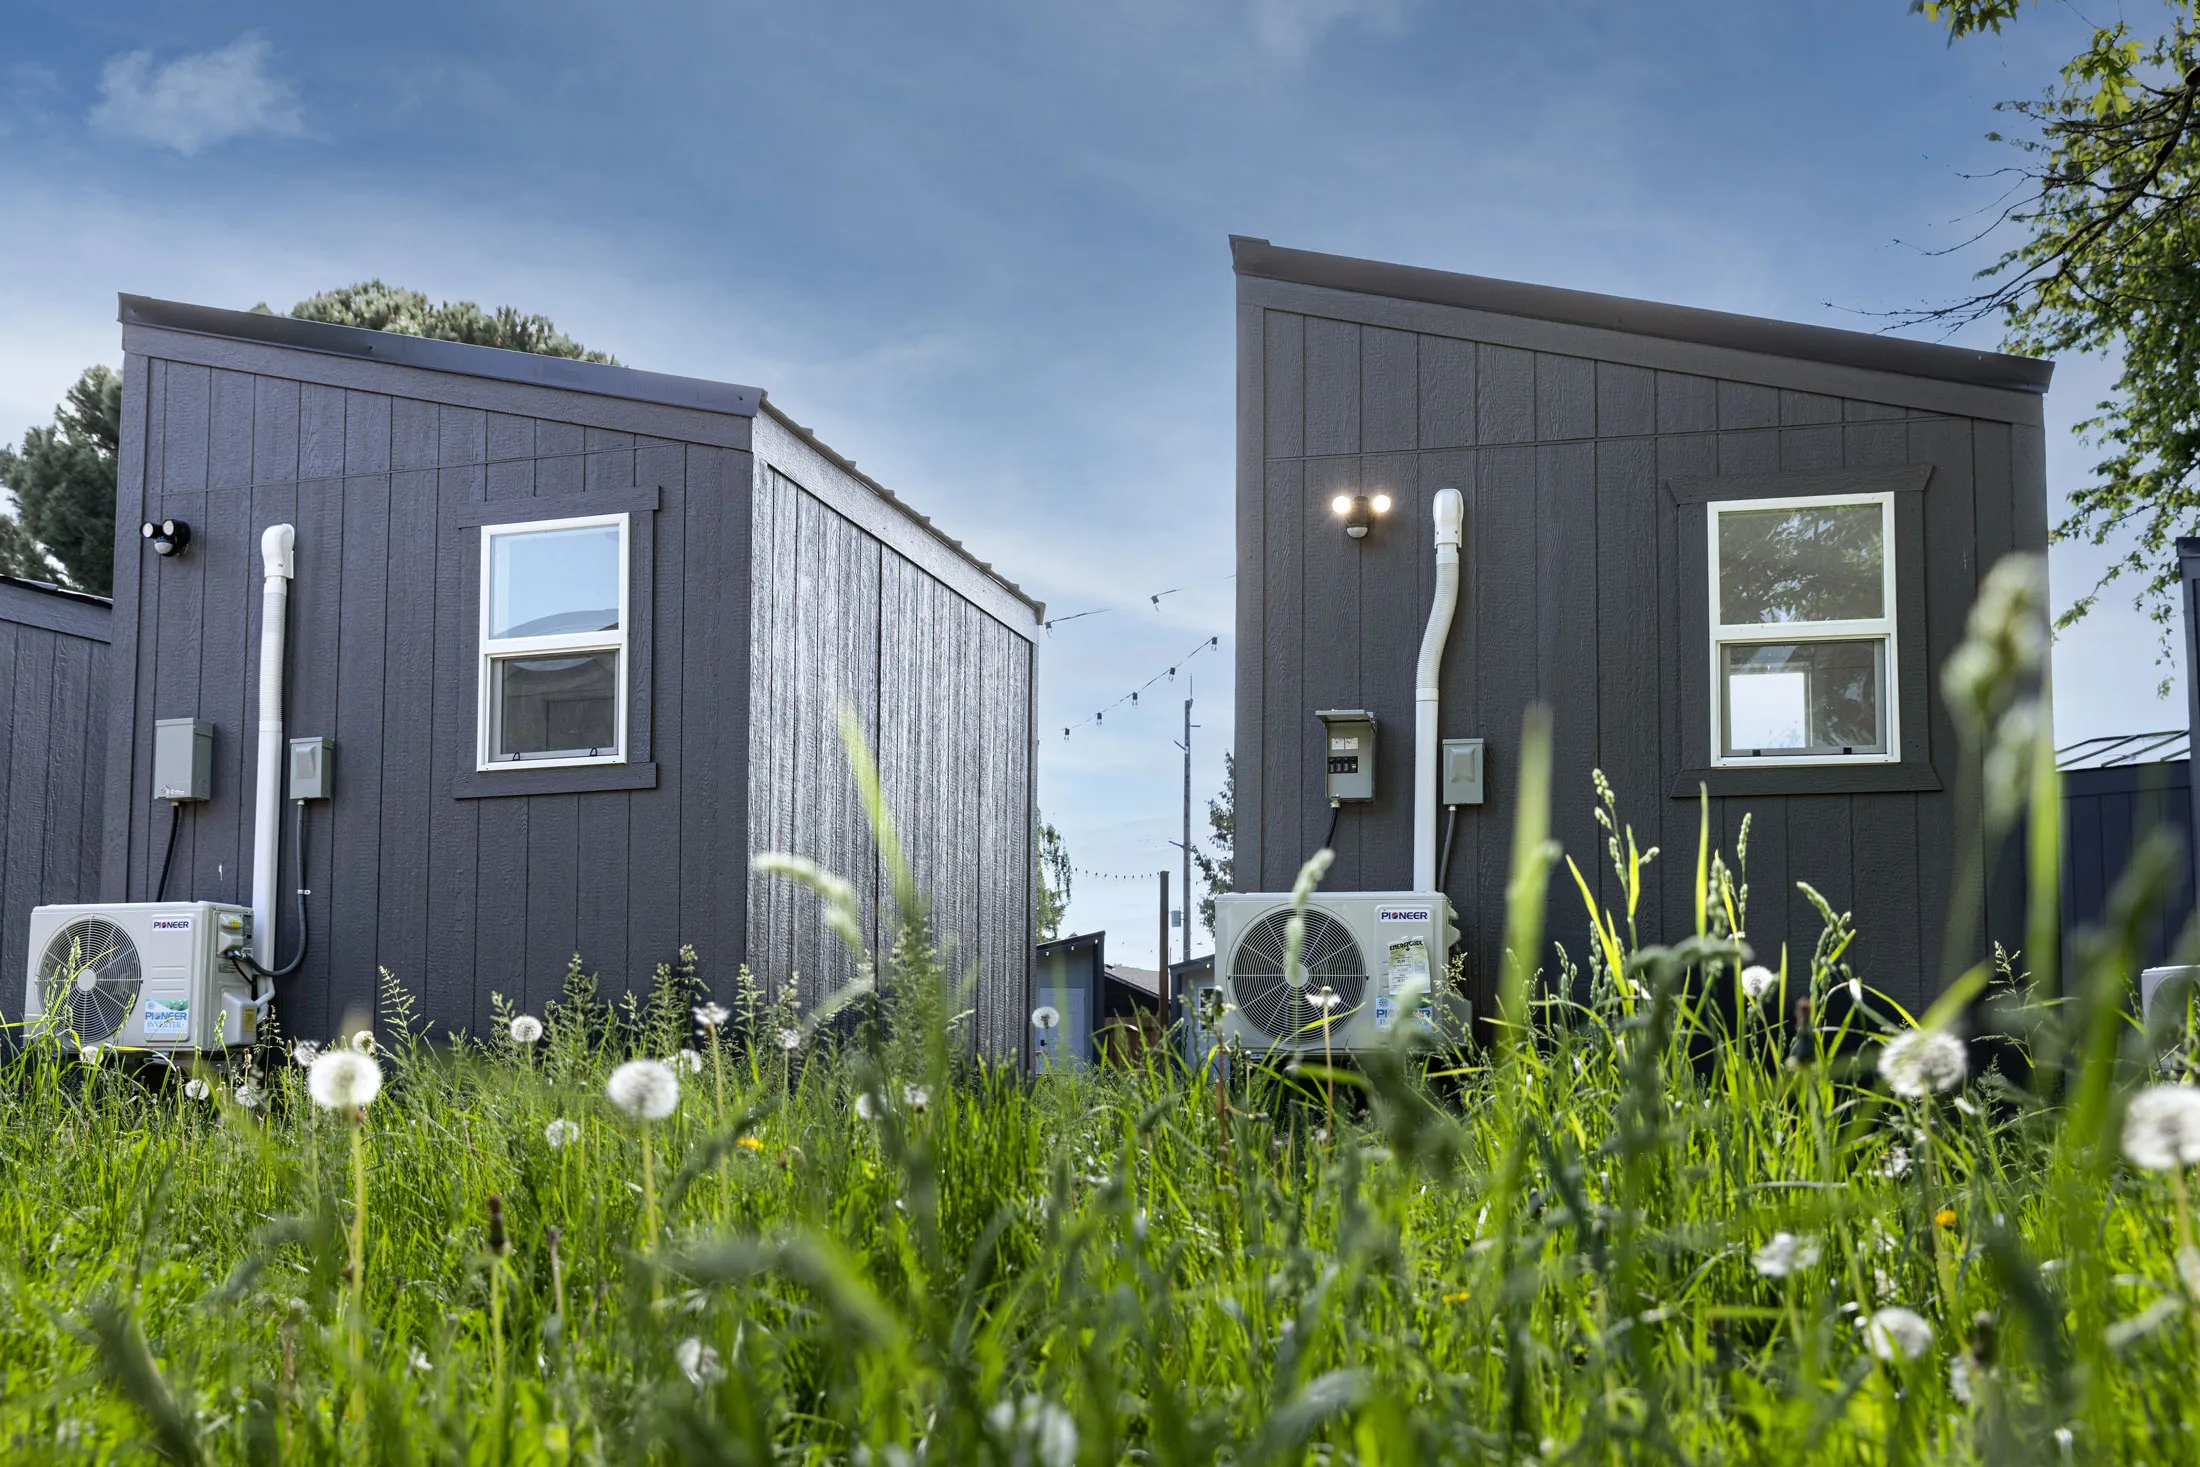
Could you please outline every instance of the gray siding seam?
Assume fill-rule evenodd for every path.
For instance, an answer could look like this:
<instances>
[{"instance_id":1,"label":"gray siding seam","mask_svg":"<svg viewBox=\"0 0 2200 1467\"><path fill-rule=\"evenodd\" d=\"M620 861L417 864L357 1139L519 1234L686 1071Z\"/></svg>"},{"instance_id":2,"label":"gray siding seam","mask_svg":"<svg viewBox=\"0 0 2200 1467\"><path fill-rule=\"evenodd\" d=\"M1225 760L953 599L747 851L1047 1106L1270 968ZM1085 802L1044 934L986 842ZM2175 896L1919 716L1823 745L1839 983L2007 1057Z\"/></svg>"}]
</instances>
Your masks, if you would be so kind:
<instances>
[{"instance_id":1,"label":"gray siding seam","mask_svg":"<svg viewBox=\"0 0 2200 1467\"><path fill-rule=\"evenodd\" d=\"M0 621L33 626L61 635L106 644L113 640L112 605L102 601L52 593L0 581Z\"/></svg>"},{"instance_id":2,"label":"gray siding seam","mask_svg":"<svg viewBox=\"0 0 2200 1467\"><path fill-rule=\"evenodd\" d=\"M1416 301L1390 299L1250 277L1239 277L1240 298L1271 309L1342 322L1379 326L1563 356L1572 356L1828 396L1924 408L1949 415L2037 425L2044 421L2042 395L1944 381L1636 334Z\"/></svg>"}]
</instances>

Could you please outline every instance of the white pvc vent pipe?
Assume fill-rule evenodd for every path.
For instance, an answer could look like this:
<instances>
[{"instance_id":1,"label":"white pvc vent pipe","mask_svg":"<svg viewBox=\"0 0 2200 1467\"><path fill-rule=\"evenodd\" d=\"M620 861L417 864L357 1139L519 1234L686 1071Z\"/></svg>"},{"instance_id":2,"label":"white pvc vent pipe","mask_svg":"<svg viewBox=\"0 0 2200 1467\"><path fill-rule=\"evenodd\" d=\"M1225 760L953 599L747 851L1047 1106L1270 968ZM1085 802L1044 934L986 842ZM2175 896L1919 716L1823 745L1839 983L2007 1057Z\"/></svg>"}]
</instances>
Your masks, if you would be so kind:
<instances>
[{"instance_id":1,"label":"white pvc vent pipe","mask_svg":"<svg viewBox=\"0 0 2200 1467\"><path fill-rule=\"evenodd\" d=\"M259 707L252 884L252 957L261 968L275 967L280 796L283 767L283 676L288 585L294 574L295 528L287 523L268 528L260 541L265 573L259 667Z\"/></svg>"},{"instance_id":2,"label":"white pvc vent pipe","mask_svg":"<svg viewBox=\"0 0 2200 1467\"><path fill-rule=\"evenodd\" d=\"M1439 739L1439 683L1443 653L1458 601L1464 506L1462 496L1456 488L1443 488L1436 493L1432 504L1437 575L1435 592L1417 663L1415 697L1415 751L1413 809L1413 891L1432 892L1436 882Z\"/></svg>"}]
</instances>

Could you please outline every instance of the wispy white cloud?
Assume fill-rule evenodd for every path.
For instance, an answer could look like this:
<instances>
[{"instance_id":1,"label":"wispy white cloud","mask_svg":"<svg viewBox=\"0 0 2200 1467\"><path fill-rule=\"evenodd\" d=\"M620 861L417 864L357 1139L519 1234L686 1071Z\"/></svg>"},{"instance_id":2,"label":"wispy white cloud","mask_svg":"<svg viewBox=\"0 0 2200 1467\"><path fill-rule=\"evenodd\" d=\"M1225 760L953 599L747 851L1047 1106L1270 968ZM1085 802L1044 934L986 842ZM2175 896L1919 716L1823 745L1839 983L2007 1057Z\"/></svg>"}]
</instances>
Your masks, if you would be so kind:
<instances>
[{"instance_id":1,"label":"wispy white cloud","mask_svg":"<svg viewBox=\"0 0 2200 1467\"><path fill-rule=\"evenodd\" d=\"M305 131L301 111L290 87L270 73L271 48L263 38L248 33L225 47L156 65L152 51L139 50L112 57L103 69L100 100L89 117L95 130L168 148L188 156L209 146L249 135L298 136Z\"/></svg>"},{"instance_id":2,"label":"wispy white cloud","mask_svg":"<svg viewBox=\"0 0 2200 1467\"><path fill-rule=\"evenodd\" d=\"M1404 8L1402 0L1249 0L1249 19L1255 36L1266 49L1279 56L1295 59L1305 56L1335 28L1350 25L1385 33L1398 25Z\"/></svg>"}]
</instances>

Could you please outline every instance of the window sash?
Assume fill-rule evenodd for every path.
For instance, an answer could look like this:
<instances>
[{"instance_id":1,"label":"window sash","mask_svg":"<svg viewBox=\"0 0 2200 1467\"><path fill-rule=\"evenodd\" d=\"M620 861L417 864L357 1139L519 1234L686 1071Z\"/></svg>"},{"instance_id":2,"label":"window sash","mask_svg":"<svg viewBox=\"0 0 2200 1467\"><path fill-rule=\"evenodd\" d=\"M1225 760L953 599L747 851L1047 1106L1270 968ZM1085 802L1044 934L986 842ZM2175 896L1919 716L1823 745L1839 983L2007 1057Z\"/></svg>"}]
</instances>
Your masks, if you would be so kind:
<instances>
[{"instance_id":1,"label":"window sash","mask_svg":"<svg viewBox=\"0 0 2200 1467\"><path fill-rule=\"evenodd\" d=\"M1762 767L1770 765L1839 765L1900 762L1899 647L1896 608L1894 495L1888 492L1720 500L1707 505L1709 634L1710 762L1711 767ZM1799 510L1876 503L1881 509L1882 604L1886 613L1878 618L1734 624L1722 623L1721 517L1729 513L1770 510ZM1874 753L1726 753L1728 691L1724 648L1730 645L1791 644L1882 639L1880 682L1885 749Z\"/></svg>"},{"instance_id":2,"label":"window sash","mask_svg":"<svg viewBox=\"0 0 2200 1467\"><path fill-rule=\"evenodd\" d=\"M627 656L631 624L631 515L621 513L483 525L480 536L477 684L477 772L625 764L629 735L629 665ZM498 537L610 525L618 528L618 625L615 630L494 638L490 635L494 544ZM514 657L609 651L617 654L615 746L607 755L558 758L494 758L495 663Z\"/></svg>"}]
</instances>

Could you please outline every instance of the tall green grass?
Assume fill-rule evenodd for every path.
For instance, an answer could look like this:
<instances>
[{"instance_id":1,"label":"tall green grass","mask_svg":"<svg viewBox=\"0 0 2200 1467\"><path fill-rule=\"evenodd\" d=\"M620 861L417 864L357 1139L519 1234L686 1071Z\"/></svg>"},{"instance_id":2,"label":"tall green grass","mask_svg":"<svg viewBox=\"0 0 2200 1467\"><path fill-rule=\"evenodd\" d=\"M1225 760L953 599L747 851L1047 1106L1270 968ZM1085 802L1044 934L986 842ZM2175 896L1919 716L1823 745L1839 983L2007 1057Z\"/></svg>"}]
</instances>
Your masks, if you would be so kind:
<instances>
[{"instance_id":1,"label":"tall green grass","mask_svg":"<svg viewBox=\"0 0 2200 1467\"><path fill-rule=\"evenodd\" d=\"M2200 1059L2193 1027L2144 1035L2127 1016L2128 973L2171 870L2168 849L2148 844L2069 974L2042 986L2039 965L1960 952L1946 1000L1915 1018L1850 980L1847 917L1831 909L1811 954L1761 954L1770 988L1732 1002L1749 956L1745 853L1646 854L1598 781L1621 910L1603 911L1580 879L1587 923L1536 963L1552 851L1540 799L1523 799L1498 1044L1451 1054L1420 1051L1410 1025L1355 1066L1265 1064L1256 1054L1028 1079L968 1058L964 988L936 957L860 744L850 751L908 920L835 1013L798 1015L746 980L706 1027L695 959L662 970L648 996L607 1004L576 962L538 1040L428 1045L395 979L374 1023L388 1084L358 1115L319 1110L282 1052L211 1074L205 1100L34 1045L0 1075L0 1451L9 1461L965 1463L2028 1462L2200 1462L2200 1254L2182 1249L2183 1176L2132 1167L2117 1145L2124 1100L2157 1063L2184 1077ZM1876 1070L1887 1037L1969 1013L2009 1032L2003 1063L1945 1091L1897 1097ZM1981 827L2054 804L2016 675L1983 696L1972 751L2019 795L1976 796ZM622 1117L604 1095L614 1065L688 1048L678 1109L654 1125ZM1665 945L1639 940L1636 907L1649 860L1692 860L1698 926ZM766 877L807 882L854 944L853 892L800 861L766 860ZM2034 943L2053 938L2053 850L2036 867ZM1549 767L1532 725L1524 769Z\"/></svg>"}]
</instances>

